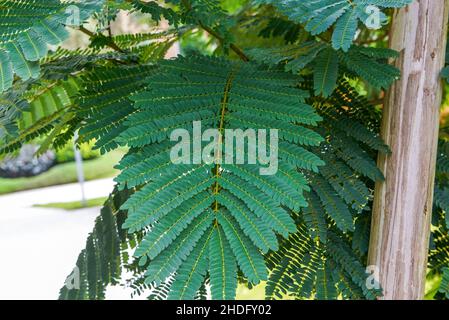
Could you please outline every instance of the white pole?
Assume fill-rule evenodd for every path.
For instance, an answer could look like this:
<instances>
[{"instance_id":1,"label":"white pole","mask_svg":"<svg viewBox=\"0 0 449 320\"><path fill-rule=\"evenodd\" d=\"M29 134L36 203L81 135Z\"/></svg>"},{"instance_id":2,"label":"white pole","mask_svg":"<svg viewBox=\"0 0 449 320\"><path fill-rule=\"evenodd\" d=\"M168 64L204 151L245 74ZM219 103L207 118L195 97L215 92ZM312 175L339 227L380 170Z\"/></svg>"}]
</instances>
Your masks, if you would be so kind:
<instances>
[{"instance_id":1,"label":"white pole","mask_svg":"<svg viewBox=\"0 0 449 320\"><path fill-rule=\"evenodd\" d=\"M86 207L87 203L85 195L84 182L85 181L83 169L83 161L82 156L80 151L77 147L76 143L78 139L78 133L76 130L74 137L74 153L76 164L77 175L78 181L80 185L81 191L81 202L82 206Z\"/></svg>"}]
</instances>

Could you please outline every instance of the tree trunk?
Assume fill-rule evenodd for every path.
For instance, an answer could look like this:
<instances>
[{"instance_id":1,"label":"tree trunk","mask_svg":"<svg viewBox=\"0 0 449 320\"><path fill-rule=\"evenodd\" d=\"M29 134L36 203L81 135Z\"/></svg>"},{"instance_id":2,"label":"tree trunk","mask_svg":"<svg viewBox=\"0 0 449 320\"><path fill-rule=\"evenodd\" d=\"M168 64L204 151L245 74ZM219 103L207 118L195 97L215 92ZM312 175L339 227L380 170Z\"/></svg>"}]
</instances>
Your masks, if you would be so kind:
<instances>
[{"instance_id":1,"label":"tree trunk","mask_svg":"<svg viewBox=\"0 0 449 320\"><path fill-rule=\"evenodd\" d=\"M369 265L377 267L378 279L383 289L384 299L423 299L424 292L432 206L439 122L439 112L442 96L442 82L439 75L444 65L449 7L449 0L417 0L407 7L394 12L389 46L401 53L395 64L401 71L401 79L394 84L386 95L381 133L383 138L392 150L392 155L379 155L378 164L386 178L385 182L376 184L369 254Z\"/></svg>"}]
</instances>

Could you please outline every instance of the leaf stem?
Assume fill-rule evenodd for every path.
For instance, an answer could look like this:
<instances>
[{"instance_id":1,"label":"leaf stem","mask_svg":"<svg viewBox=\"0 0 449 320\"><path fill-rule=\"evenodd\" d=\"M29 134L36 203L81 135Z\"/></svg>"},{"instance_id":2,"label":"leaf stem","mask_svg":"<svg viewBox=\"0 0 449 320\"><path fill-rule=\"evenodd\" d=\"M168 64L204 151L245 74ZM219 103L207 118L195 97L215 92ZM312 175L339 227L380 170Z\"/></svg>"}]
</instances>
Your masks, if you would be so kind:
<instances>
[{"instance_id":1,"label":"leaf stem","mask_svg":"<svg viewBox=\"0 0 449 320\"><path fill-rule=\"evenodd\" d=\"M198 24L201 28L214 37L222 44L224 43L224 39L221 35L211 28L203 24L202 21L198 20ZM249 57L243 52L243 50L233 43L230 43L230 49L239 56L240 59L246 62L250 61ZM182 0L182 2L184 6L188 11L192 9L190 2L187 0Z\"/></svg>"},{"instance_id":2,"label":"leaf stem","mask_svg":"<svg viewBox=\"0 0 449 320\"><path fill-rule=\"evenodd\" d=\"M121 53L127 53L116 44L111 40L112 41L108 41L108 42L106 45L112 49ZM93 37L95 36L95 33L87 29L83 26L79 26L78 30L82 32L92 38Z\"/></svg>"}]
</instances>

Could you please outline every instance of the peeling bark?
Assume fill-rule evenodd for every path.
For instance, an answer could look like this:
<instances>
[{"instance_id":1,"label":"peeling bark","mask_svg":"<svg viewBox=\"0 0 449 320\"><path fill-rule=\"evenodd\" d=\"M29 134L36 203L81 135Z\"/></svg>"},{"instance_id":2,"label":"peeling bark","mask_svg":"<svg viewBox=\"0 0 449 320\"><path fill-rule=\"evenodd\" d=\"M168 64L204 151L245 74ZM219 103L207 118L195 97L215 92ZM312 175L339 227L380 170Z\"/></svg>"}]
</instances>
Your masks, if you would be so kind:
<instances>
[{"instance_id":1,"label":"peeling bark","mask_svg":"<svg viewBox=\"0 0 449 320\"><path fill-rule=\"evenodd\" d=\"M390 47L400 52L400 58L395 61L395 65L401 70L402 77L390 89L386 96L381 133L382 137L392 150L392 155L379 155L378 164L387 179L376 185L369 255L369 265L378 266L379 281L384 291L384 299L423 299L424 291L432 207L439 122L439 114L442 97L442 82L440 72L444 65L449 7L449 0L417 0L407 7L395 11L390 38Z\"/></svg>"}]
</instances>

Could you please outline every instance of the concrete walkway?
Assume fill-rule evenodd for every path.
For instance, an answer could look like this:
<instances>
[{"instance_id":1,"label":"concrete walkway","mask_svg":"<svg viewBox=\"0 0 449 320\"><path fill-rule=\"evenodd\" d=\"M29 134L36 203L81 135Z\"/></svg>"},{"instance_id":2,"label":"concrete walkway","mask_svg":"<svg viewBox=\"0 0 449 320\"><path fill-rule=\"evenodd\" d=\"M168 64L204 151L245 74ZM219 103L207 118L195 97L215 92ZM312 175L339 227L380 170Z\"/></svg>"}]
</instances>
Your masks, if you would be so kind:
<instances>
[{"instance_id":1,"label":"concrete walkway","mask_svg":"<svg viewBox=\"0 0 449 320\"><path fill-rule=\"evenodd\" d=\"M69 202L79 200L81 194L79 184L68 184L0 196L0 299L57 299L59 290L63 285L67 275L72 271L79 253L84 247L88 233L93 229L95 218L99 215L100 208L89 208L72 211L67 211L59 209L39 208L31 207L35 204L43 204L57 202ZM113 190L113 179L103 179L85 183L86 197L90 199L106 196ZM111 291L110 298L121 298L126 297L121 289Z\"/></svg>"}]
</instances>

